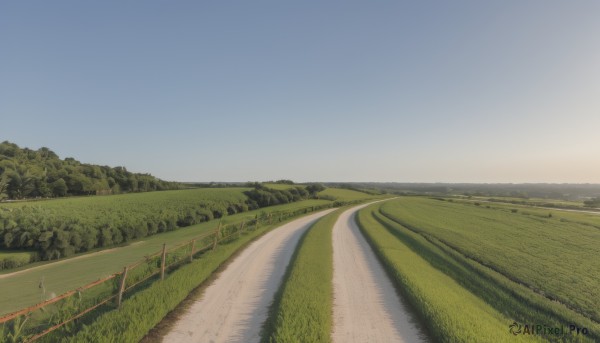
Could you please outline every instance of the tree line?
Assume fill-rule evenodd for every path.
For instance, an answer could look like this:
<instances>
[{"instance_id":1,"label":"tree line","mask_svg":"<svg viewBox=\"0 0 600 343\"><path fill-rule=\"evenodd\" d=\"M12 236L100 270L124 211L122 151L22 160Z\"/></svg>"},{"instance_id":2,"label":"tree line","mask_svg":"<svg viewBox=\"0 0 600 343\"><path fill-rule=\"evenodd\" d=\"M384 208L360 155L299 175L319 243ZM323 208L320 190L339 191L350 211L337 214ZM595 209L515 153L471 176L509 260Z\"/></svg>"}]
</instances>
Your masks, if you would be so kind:
<instances>
[{"instance_id":1,"label":"tree line","mask_svg":"<svg viewBox=\"0 0 600 343\"><path fill-rule=\"evenodd\" d=\"M5 141L0 144L0 201L8 199L15 200L42 197L40 198L61 197L75 195L114 194L134 192L143 192L160 190L177 189L182 188L179 183L163 181L149 174L135 173L130 172L124 167L112 167L81 163L73 158L60 159L56 153L45 147L35 150L20 147L16 144Z\"/></svg>"},{"instance_id":2,"label":"tree line","mask_svg":"<svg viewBox=\"0 0 600 343\"><path fill-rule=\"evenodd\" d=\"M260 183L247 183L246 187L253 187L252 190L244 192L249 198L248 203L255 207L263 207L275 205L285 204L309 198L316 198L318 193L326 188L322 185L317 183L313 184L309 184L304 187L300 186L291 187L283 190L272 189Z\"/></svg>"}]
</instances>

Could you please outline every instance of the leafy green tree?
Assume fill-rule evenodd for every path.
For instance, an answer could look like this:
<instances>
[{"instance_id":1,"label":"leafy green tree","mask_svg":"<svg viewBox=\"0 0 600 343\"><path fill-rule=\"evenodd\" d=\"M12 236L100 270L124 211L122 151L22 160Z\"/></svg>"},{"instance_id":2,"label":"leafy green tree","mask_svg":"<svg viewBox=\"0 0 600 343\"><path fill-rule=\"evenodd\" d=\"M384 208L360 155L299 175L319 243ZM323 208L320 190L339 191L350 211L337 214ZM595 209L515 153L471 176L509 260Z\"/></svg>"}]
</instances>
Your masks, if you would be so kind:
<instances>
[{"instance_id":1,"label":"leafy green tree","mask_svg":"<svg viewBox=\"0 0 600 343\"><path fill-rule=\"evenodd\" d=\"M68 188L66 183L64 179L61 178L57 180L51 185L53 196L61 197L66 195L68 191Z\"/></svg>"},{"instance_id":2,"label":"leafy green tree","mask_svg":"<svg viewBox=\"0 0 600 343\"><path fill-rule=\"evenodd\" d=\"M600 207L600 197L596 197L589 200L584 201L584 206L589 207Z\"/></svg>"},{"instance_id":3,"label":"leafy green tree","mask_svg":"<svg viewBox=\"0 0 600 343\"><path fill-rule=\"evenodd\" d=\"M7 175L2 175L2 176L0 179L0 202L7 198L8 198L8 179Z\"/></svg>"},{"instance_id":4,"label":"leafy green tree","mask_svg":"<svg viewBox=\"0 0 600 343\"><path fill-rule=\"evenodd\" d=\"M314 183L306 186L306 190L312 195L314 196L315 195L319 192L320 192L326 189L322 184L318 183Z\"/></svg>"}]
</instances>

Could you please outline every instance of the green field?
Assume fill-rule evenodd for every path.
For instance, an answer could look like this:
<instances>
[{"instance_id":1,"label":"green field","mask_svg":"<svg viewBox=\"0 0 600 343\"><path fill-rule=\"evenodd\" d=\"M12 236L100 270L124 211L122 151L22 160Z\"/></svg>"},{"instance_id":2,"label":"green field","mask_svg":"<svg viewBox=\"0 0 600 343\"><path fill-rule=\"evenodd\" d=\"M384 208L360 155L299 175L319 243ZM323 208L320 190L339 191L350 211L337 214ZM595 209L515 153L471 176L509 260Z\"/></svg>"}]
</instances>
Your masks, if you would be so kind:
<instances>
[{"instance_id":1,"label":"green field","mask_svg":"<svg viewBox=\"0 0 600 343\"><path fill-rule=\"evenodd\" d=\"M208 200L212 201L235 202L246 199L242 192L251 188L205 188L139 193L134 193L105 196L85 196L37 201L20 201L0 204L2 208L42 207L48 209L58 210L66 208L70 210L79 211L85 211L91 208L99 210L112 210L116 207L126 208L136 204L152 206L154 208L159 208L163 206L176 207L171 205L172 201L176 203L172 205L181 205L186 204L192 201L199 201Z\"/></svg>"},{"instance_id":2,"label":"green field","mask_svg":"<svg viewBox=\"0 0 600 343\"><path fill-rule=\"evenodd\" d=\"M407 289L414 304L438 338L454 336L455 341L469 341L466 326L476 323L481 329L473 334L488 334L492 337L502 330L506 331L512 321L558 326L573 324L590 329L591 335L585 339L598 339L600 328L598 324L600 281L600 230L589 225L563 221L552 217L520 214L504 209L489 208L472 204L411 197L372 206L360 212L361 226L400 285ZM452 309L451 302L458 293L464 302L462 310ZM479 312L487 312L471 319L465 314ZM576 337L568 336L565 341L576 341Z\"/></svg>"},{"instance_id":3,"label":"green field","mask_svg":"<svg viewBox=\"0 0 600 343\"><path fill-rule=\"evenodd\" d=\"M275 298L262 338L262 342L331 342L330 334L332 324L331 311L333 302L332 298L333 288L332 282L333 274L333 260L332 229L343 208L336 211L322 218L313 225L301 240L287 271L280 289Z\"/></svg>"},{"instance_id":4,"label":"green field","mask_svg":"<svg viewBox=\"0 0 600 343\"><path fill-rule=\"evenodd\" d=\"M479 203L480 207L495 209L513 213L517 213L526 216L536 216L544 218L552 218L564 222L569 222L587 225L600 229L600 212L587 211L590 209L582 208L576 211L576 210L552 208L542 208L516 204L509 204L498 202L483 202L460 200L453 199L454 202L472 204Z\"/></svg>"},{"instance_id":5,"label":"green field","mask_svg":"<svg viewBox=\"0 0 600 343\"><path fill-rule=\"evenodd\" d=\"M585 207L583 201L574 201L553 199L535 198L526 198L496 197L472 197L473 200L483 200L495 202L505 202L509 203L526 205L531 206L551 207L555 207L559 208L561 207L568 208L581 209L585 210L590 208Z\"/></svg>"},{"instance_id":6,"label":"green field","mask_svg":"<svg viewBox=\"0 0 600 343\"><path fill-rule=\"evenodd\" d=\"M338 188L328 188L318 193L319 197L339 201L354 201L366 199L373 198L373 196L366 193L361 192L353 190L344 189Z\"/></svg>"},{"instance_id":7,"label":"green field","mask_svg":"<svg viewBox=\"0 0 600 343\"><path fill-rule=\"evenodd\" d=\"M139 193L109 196L97 196L38 201L4 203L0 204L0 247L7 249L23 249L37 251L42 260L55 259L98 248L113 246L158 233L165 232L206 221L226 215L248 210L247 197L243 192L249 190L245 188L229 188L225 189L200 189Z\"/></svg>"},{"instance_id":8,"label":"green field","mask_svg":"<svg viewBox=\"0 0 600 343\"><path fill-rule=\"evenodd\" d=\"M130 242L128 246L93 254L83 255L57 262L32 264L30 268L18 274L7 277L0 274L0 288L2 292L0 299L0 313L8 313L41 301L41 291L38 286L43 276L48 295L51 293L60 294L121 270L125 266L161 249L163 243L166 243L168 247L192 239L201 234L215 229L217 222L211 221ZM299 202L271 207L223 217L225 224L252 218L258 213L267 212L287 211L326 204L331 204L331 201L319 200L307 200Z\"/></svg>"}]
</instances>

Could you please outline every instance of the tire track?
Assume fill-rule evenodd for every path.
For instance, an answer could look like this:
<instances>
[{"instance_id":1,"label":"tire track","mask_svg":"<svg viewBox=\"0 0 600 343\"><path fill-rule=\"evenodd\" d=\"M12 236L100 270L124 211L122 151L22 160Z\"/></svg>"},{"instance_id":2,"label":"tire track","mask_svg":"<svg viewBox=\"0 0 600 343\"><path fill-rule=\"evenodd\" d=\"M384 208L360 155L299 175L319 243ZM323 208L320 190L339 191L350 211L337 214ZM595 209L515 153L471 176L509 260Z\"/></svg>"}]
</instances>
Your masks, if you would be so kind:
<instances>
[{"instance_id":1,"label":"tire track","mask_svg":"<svg viewBox=\"0 0 600 343\"><path fill-rule=\"evenodd\" d=\"M360 232L355 220L356 212L369 204L351 208L341 214L333 229L334 273L333 281L334 293L333 324L332 342L361 342L426 342L425 338L420 331L412 322L412 316L408 314L407 309L398 296L391 282L365 239Z\"/></svg>"}]
</instances>

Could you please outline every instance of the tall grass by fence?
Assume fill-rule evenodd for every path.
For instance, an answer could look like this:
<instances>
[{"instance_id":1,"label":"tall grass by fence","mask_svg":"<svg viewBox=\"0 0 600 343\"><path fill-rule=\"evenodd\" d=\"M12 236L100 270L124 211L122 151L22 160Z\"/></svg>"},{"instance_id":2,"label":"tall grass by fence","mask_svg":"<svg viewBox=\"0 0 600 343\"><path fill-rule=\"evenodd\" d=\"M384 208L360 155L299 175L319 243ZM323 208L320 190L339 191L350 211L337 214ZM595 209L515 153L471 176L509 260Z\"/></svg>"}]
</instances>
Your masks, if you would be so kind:
<instances>
[{"instance_id":1,"label":"tall grass by fence","mask_svg":"<svg viewBox=\"0 0 600 343\"><path fill-rule=\"evenodd\" d=\"M144 289L151 284L164 279L165 275L179 266L189 262L214 249L219 244L234 240L248 230L255 230L262 224L270 224L303 214L331 207L332 203L289 211L263 212L253 218L232 224L224 225L220 222L213 231L172 247L164 245L162 249L138 261L124 267L123 270L57 296L53 296L38 304L0 317L0 341L13 343L20 342L31 342L60 329L66 335L75 333L82 322L93 320L94 315L108 311L118 310L124 298ZM44 291L43 280L39 286L43 295Z\"/></svg>"}]
</instances>

